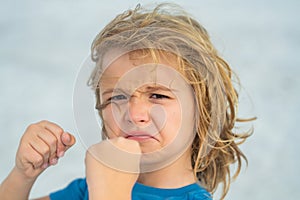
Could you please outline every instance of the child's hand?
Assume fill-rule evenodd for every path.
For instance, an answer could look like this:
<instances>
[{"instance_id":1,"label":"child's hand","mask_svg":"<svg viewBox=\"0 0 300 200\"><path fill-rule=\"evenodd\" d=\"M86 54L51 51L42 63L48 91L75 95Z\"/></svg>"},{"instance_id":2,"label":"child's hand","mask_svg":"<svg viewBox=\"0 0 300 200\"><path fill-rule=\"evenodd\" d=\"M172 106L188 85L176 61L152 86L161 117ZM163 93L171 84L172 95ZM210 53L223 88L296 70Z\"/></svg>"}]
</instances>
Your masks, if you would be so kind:
<instances>
[{"instance_id":1,"label":"child's hand","mask_svg":"<svg viewBox=\"0 0 300 200\"><path fill-rule=\"evenodd\" d=\"M16 164L15 169L25 176L25 178L33 179L35 178L50 165L55 165L60 157L62 157L68 148L69 149L75 142L75 138L70 134L66 132L59 126L51 122L47 121L42 121L37 123L29 125L21 139L17 153L16 158Z\"/></svg>"},{"instance_id":2,"label":"child's hand","mask_svg":"<svg viewBox=\"0 0 300 200\"><path fill-rule=\"evenodd\" d=\"M139 169L141 154L141 150L138 142L131 140L126 139L122 137L118 137L110 140L103 141L89 148L86 154L86 175L90 198L93 199L131 199L131 192L134 185L138 177L139 173Z\"/></svg>"}]
</instances>

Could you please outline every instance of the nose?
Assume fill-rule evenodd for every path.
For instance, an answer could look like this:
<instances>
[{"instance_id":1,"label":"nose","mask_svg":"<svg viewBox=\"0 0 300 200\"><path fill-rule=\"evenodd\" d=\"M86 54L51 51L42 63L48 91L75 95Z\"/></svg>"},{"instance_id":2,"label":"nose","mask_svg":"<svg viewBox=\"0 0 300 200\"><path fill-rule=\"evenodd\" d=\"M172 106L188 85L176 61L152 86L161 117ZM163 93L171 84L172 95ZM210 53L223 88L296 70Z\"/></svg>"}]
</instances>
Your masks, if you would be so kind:
<instances>
[{"instance_id":1,"label":"nose","mask_svg":"<svg viewBox=\"0 0 300 200\"><path fill-rule=\"evenodd\" d=\"M129 106L127 116L127 120L134 123L135 124L141 126L148 124L149 123L151 118L149 114L150 112L150 106L151 106L147 100L139 97L131 97L130 101L129 102Z\"/></svg>"}]
</instances>

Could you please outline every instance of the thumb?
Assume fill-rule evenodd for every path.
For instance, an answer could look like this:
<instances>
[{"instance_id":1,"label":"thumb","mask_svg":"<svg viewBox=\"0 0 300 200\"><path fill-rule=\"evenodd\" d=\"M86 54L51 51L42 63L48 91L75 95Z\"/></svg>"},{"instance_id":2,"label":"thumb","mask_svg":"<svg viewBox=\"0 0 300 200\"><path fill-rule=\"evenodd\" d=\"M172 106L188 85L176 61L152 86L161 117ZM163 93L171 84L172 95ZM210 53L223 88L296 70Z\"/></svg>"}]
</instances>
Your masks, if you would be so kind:
<instances>
[{"instance_id":1,"label":"thumb","mask_svg":"<svg viewBox=\"0 0 300 200\"><path fill-rule=\"evenodd\" d=\"M76 140L74 136L72 134L65 132L61 135L61 140L63 144L67 147L70 147L75 144Z\"/></svg>"}]
</instances>

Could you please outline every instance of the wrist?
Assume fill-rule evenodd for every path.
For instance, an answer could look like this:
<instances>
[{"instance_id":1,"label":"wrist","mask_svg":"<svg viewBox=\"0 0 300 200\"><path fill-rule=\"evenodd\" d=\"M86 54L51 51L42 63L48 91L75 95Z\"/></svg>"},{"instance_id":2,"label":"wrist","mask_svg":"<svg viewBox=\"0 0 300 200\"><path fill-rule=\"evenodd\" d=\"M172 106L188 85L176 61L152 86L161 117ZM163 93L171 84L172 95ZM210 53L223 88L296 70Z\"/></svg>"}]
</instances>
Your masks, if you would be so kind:
<instances>
[{"instance_id":1,"label":"wrist","mask_svg":"<svg viewBox=\"0 0 300 200\"><path fill-rule=\"evenodd\" d=\"M37 178L29 178L24 175L18 168L14 167L6 179L1 183L0 188L0 193L1 199L6 200L21 200L28 199L31 189L36 179Z\"/></svg>"},{"instance_id":2,"label":"wrist","mask_svg":"<svg viewBox=\"0 0 300 200\"><path fill-rule=\"evenodd\" d=\"M91 200L106 199L110 199L127 200L131 200L131 196L133 187L133 185L124 184L115 184L117 185L109 184L94 184L88 183L88 189L89 195Z\"/></svg>"},{"instance_id":3,"label":"wrist","mask_svg":"<svg viewBox=\"0 0 300 200\"><path fill-rule=\"evenodd\" d=\"M10 174L10 176L12 176L14 180L19 181L25 184L34 185L32 184L36 181L37 177L38 176L30 176L26 175L26 171L24 174L24 171L20 169L16 166L12 169L12 170Z\"/></svg>"},{"instance_id":4,"label":"wrist","mask_svg":"<svg viewBox=\"0 0 300 200\"><path fill-rule=\"evenodd\" d=\"M131 200L131 196L133 187L136 182L137 178L138 175L136 174L121 172L116 170L110 169L110 172L106 171L106 173L101 173L101 171L94 171L94 173L89 176L87 176L87 182L89 194L92 200L97 199L110 199Z\"/></svg>"}]
</instances>

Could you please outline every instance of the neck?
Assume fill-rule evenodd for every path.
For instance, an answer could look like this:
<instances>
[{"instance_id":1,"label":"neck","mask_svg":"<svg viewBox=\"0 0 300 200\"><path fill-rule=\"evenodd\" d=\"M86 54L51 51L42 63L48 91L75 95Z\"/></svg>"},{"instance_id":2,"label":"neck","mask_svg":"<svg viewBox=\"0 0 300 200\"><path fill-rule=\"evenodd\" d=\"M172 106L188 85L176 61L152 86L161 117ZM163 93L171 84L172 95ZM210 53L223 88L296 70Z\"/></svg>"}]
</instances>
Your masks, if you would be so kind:
<instances>
[{"instance_id":1,"label":"neck","mask_svg":"<svg viewBox=\"0 0 300 200\"><path fill-rule=\"evenodd\" d=\"M166 167L156 171L151 172L143 173L139 175L138 182L145 185L160 188L177 188L185 186L193 183L196 181L193 172L191 164L191 158L190 151L188 150L179 158L173 163L170 165Z\"/></svg>"}]
</instances>

